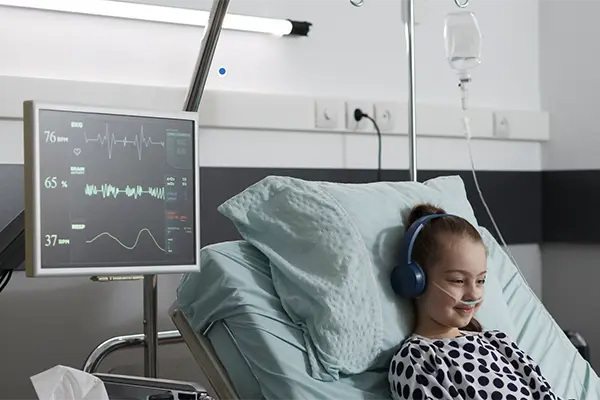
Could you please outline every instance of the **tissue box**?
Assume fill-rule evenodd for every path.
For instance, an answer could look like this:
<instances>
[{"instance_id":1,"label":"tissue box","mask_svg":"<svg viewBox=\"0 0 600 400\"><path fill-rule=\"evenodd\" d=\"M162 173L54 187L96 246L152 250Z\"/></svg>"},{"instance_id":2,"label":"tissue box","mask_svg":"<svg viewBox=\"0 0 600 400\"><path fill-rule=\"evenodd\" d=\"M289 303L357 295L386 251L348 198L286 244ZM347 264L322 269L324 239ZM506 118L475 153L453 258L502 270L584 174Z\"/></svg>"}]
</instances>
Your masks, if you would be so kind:
<instances>
[{"instance_id":1,"label":"tissue box","mask_svg":"<svg viewBox=\"0 0 600 400\"><path fill-rule=\"evenodd\" d=\"M59 365L30 378L37 395L40 400L109 400L103 381L97 377L79 370L64 366Z\"/></svg>"}]
</instances>

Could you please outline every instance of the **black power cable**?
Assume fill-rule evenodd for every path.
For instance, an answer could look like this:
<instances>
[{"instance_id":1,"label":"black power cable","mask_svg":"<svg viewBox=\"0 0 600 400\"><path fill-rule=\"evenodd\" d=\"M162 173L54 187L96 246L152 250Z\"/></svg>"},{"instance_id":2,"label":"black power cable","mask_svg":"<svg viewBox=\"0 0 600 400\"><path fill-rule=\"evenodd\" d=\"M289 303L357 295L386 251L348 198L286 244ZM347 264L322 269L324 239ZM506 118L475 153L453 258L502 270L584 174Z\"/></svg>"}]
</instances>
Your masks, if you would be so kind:
<instances>
[{"instance_id":1,"label":"black power cable","mask_svg":"<svg viewBox=\"0 0 600 400\"><path fill-rule=\"evenodd\" d=\"M362 110L358 108L354 110L354 117L355 121L359 122L362 118L366 118L372 122L377 133L378 137L378 162L377 177L377 181L381 181L381 173L382 167L381 169L382 159L382 139L381 132L375 119L370 116L362 111Z\"/></svg>"},{"instance_id":2,"label":"black power cable","mask_svg":"<svg viewBox=\"0 0 600 400\"><path fill-rule=\"evenodd\" d=\"M6 270L1 272L0 273L0 293L5 289L11 279L13 272L12 270Z\"/></svg>"}]
</instances>

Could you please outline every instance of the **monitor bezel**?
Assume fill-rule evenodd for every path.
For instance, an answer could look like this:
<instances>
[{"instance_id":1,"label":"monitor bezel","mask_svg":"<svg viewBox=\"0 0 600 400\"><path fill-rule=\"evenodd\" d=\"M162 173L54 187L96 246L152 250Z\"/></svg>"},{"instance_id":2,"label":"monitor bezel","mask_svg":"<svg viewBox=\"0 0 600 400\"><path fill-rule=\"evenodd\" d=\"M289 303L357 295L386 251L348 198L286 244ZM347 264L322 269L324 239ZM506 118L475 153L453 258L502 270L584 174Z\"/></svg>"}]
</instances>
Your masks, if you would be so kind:
<instances>
[{"instance_id":1,"label":"monitor bezel","mask_svg":"<svg viewBox=\"0 0 600 400\"><path fill-rule=\"evenodd\" d=\"M200 192L199 149L199 125L197 113L181 111L177 112L113 108L97 106L66 104L29 100L23 102L24 140L25 222L26 248L26 277L107 276L132 276L187 273L199 271L200 259ZM42 248L41 227L41 196L40 189L41 181L40 160L39 110L78 112L94 114L107 114L117 116L124 116L158 118L183 120L193 122L194 130L193 135L194 151L194 195L196 200L194 204L195 236L197 245L195 249L195 263L191 264L150 266L96 267L43 268L41 261Z\"/></svg>"}]
</instances>

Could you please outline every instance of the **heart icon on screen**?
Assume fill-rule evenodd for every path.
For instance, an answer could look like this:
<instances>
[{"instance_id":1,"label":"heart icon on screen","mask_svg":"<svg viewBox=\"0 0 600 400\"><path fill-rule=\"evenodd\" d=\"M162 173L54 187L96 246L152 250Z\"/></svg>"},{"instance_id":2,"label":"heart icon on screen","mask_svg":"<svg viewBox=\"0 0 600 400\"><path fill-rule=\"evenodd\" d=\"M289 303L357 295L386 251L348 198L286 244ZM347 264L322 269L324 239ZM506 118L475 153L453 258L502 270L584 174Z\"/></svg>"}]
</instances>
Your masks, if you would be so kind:
<instances>
[{"instance_id":1,"label":"heart icon on screen","mask_svg":"<svg viewBox=\"0 0 600 400\"><path fill-rule=\"evenodd\" d=\"M74 148L73 151L76 156L79 156L81 152L81 149L79 148Z\"/></svg>"}]
</instances>

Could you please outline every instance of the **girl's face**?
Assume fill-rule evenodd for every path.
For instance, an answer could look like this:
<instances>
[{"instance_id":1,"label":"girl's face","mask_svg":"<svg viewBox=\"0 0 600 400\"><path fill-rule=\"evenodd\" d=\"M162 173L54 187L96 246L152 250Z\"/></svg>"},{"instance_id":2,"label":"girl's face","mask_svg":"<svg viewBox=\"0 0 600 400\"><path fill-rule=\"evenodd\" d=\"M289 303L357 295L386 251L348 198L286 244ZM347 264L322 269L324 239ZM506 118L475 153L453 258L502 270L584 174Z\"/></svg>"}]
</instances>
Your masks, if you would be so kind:
<instances>
[{"instance_id":1,"label":"girl's face","mask_svg":"<svg viewBox=\"0 0 600 400\"><path fill-rule=\"evenodd\" d=\"M481 302L473 306L464 305L459 300L470 301L478 300L483 298L486 273L486 265L487 255L484 245L469 238L449 238L447 248L443 257L438 264L429 267L426 272L427 276L427 287L425 293L416 302L420 325L424 325L433 331L442 331L447 328L451 330L464 327L469 323L480 306Z\"/></svg>"}]
</instances>

